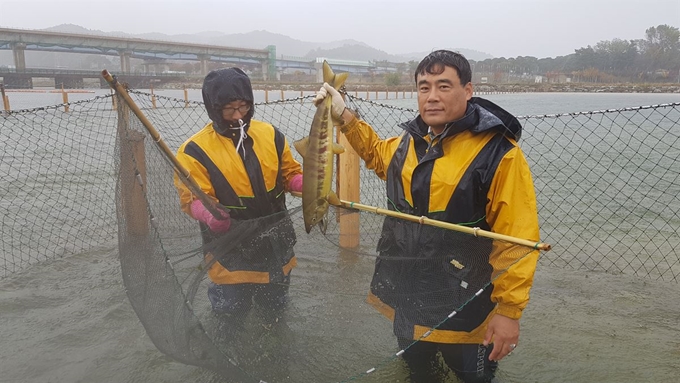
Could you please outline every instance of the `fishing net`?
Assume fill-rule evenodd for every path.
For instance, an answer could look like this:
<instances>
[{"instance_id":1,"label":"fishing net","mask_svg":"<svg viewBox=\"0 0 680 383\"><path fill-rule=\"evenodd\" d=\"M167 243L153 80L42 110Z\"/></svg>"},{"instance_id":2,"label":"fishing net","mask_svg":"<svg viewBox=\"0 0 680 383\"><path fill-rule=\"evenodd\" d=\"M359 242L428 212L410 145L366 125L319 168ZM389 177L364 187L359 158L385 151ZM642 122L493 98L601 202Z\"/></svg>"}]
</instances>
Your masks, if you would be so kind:
<instances>
[{"instance_id":1,"label":"fishing net","mask_svg":"<svg viewBox=\"0 0 680 383\"><path fill-rule=\"evenodd\" d=\"M423 270L446 268L459 288L433 285L423 297L396 290L382 296L393 303L419 299L423 309L414 314L426 324L414 340L434 339L451 322L474 311L495 282L519 263L535 261L536 251L531 247L402 220L349 207L330 207L326 236L315 227L309 235L303 229L299 198L287 196L287 212L261 219L234 223L230 231L204 247L198 223L180 211L173 180L175 168L139 119L119 98L108 96L30 110L13 110L0 117L0 134L5 147L1 162L2 228L2 267L4 276L46 260L107 246L117 239L123 281L132 306L156 347L177 361L213 370L226 382L276 382L403 381L406 376L389 311L369 297L375 262L385 262L376 251L385 219L419 227L426 235L441 236L451 245L440 258L421 263ZM552 116L521 117L525 130L521 144L535 177L543 237L559 246L559 251L545 253L540 262L551 265L628 274L674 282L680 274L677 221L680 217L678 158L680 104ZM263 242L293 241L298 265L292 270L285 308L278 310L256 301L233 316L213 315L207 293L209 283L206 274L212 263L243 253ZM202 103L133 91L129 94L172 151L208 121ZM256 118L273 123L291 142L307 135L314 111L310 96L256 104ZM414 117L417 112L349 96L348 103L384 137L397 135L396 124ZM386 209L385 184L360 164L357 197L340 194L340 198ZM444 298L452 303L446 307L427 305ZM414 259L389 260L397 268ZM291 226L296 236L279 237ZM491 255L492 263L474 263ZM339 179L338 190L349 183ZM414 281L428 283L414 275Z\"/></svg>"}]
</instances>

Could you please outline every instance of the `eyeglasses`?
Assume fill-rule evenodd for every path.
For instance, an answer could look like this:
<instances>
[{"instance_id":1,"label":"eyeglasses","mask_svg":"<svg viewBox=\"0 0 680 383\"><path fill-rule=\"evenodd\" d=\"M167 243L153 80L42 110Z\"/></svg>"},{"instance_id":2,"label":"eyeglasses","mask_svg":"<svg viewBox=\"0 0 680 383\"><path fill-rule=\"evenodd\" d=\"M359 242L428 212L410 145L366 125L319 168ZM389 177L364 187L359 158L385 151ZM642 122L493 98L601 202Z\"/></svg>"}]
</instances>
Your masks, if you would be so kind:
<instances>
[{"instance_id":1,"label":"eyeglasses","mask_svg":"<svg viewBox=\"0 0 680 383\"><path fill-rule=\"evenodd\" d=\"M251 108L252 107L248 104L235 108L231 107L226 107L222 109L222 113L231 116L237 111L241 114L245 115Z\"/></svg>"}]
</instances>

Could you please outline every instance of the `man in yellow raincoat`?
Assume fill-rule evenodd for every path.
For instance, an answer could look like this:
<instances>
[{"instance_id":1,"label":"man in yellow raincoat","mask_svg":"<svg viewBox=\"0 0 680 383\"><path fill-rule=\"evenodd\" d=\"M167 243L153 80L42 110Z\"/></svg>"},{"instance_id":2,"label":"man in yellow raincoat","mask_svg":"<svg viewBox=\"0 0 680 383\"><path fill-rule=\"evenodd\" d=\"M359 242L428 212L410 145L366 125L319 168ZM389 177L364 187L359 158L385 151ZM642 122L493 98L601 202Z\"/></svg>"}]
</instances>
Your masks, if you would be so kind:
<instances>
[{"instance_id":1,"label":"man in yellow raincoat","mask_svg":"<svg viewBox=\"0 0 680 383\"><path fill-rule=\"evenodd\" d=\"M371 170L386 182L388 205L391 210L473 227L538 242L540 238L535 194L530 169L517 143L522 127L515 117L490 101L473 96L470 65L466 58L457 53L441 50L430 53L420 62L415 73L419 114L414 120L399 124L404 133L397 137L381 139L370 126L350 111L337 91L326 84L317 92L316 101L332 96L332 116L350 143ZM492 382L498 362L519 344L519 320L528 302L538 256L536 250L514 251L496 242L388 217L384 223L368 301L393 321L394 330L413 382L436 382L444 380L436 353L441 352L445 364L464 382Z\"/></svg>"}]
</instances>

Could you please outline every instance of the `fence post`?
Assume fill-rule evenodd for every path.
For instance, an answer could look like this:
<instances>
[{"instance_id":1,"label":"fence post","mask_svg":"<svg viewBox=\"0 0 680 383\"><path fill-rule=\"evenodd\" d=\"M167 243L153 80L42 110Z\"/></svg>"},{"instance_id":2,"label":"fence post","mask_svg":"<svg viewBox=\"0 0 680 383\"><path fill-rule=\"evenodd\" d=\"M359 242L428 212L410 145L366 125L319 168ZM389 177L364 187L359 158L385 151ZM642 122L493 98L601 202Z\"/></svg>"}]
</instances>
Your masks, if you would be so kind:
<instances>
[{"instance_id":1,"label":"fence post","mask_svg":"<svg viewBox=\"0 0 680 383\"><path fill-rule=\"evenodd\" d=\"M8 114L10 110L10 108L9 99L7 95L6 97L4 85L3 83L0 83L0 91L3 103L4 109Z\"/></svg>"},{"instance_id":2,"label":"fence post","mask_svg":"<svg viewBox=\"0 0 680 383\"><path fill-rule=\"evenodd\" d=\"M144 133L130 129L130 109L122 98L117 100L118 107L118 138L120 145L120 168L118 181L121 193L121 200L120 204L125 218L127 234L139 238L147 235L149 231L148 224L148 210L145 196L146 190L146 173L145 162Z\"/></svg>"},{"instance_id":3,"label":"fence post","mask_svg":"<svg viewBox=\"0 0 680 383\"><path fill-rule=\"evenodd\" d=\"M187 108L189 107L188 92L185 84L184 87L184 92L185 106L183 107Z\"/></svg>"},{"instance_id":4,"label":"fence post","mask_svg":"<svg viewBox=\"0 0 680 383\"><path fill-rule=\"evenodd\" d=\"M64 105L64 112L67 113L69 112L68 97L68 93L64 91L64 89L63 82L61 88L62 94L62 98Z\"/></svg>"},{"instance_id":5,"label":"fence post","mask_svg":"<svg viewBox=\"0 0 680 383\"><path fill-rule=\"evenodd\" d=\"M156 98L154 94L154 90L152 82L150 85L151 97L152 104L152 108L154 109L158 108L156 106Z\"/></svg>"},{"instance_id":6,"label":"fence post","mask_svg":"<svg viewBox=\"0 0 680 383\"><path fill-rule=\"evenodd\" d=\"M347 201L360 202L360 159L343 134L337 128L336 135L336 141L345 148L345 152L337 155L337 161L336 188L339 198ZM340 230L339 245L344 248L356 248L359 244L360 240L359 219L359 214L355 213L353 214L338 214L339 224Z\"/></svg>"}]
</instances>

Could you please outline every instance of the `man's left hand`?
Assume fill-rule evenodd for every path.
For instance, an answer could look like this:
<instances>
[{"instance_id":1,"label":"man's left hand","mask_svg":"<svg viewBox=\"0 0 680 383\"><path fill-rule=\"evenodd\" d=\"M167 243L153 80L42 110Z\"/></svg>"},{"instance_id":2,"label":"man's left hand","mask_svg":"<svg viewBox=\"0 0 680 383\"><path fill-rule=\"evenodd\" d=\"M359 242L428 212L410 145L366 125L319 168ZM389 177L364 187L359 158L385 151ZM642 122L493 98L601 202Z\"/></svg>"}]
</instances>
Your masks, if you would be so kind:
<instances>
[{"instance_id":1,"label":"man's left hand","mask_svg":"<svg viewBox=\"0 0 680 383\"><path fill-rule=\"evenodd\" d=\"M519 335L520 331L519 320L509 318L499 314L495 314L489 322L483 344L486 346L493 342L493 349L489 357L490 360L495 361L499 361L515 349L518 343Z\"/></svg>"}]
</instances>

